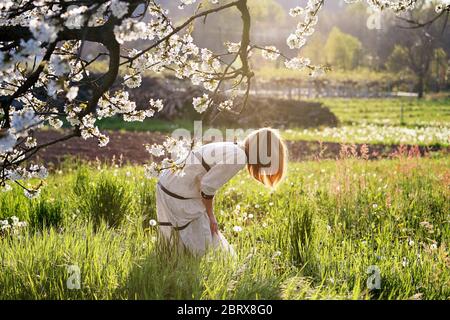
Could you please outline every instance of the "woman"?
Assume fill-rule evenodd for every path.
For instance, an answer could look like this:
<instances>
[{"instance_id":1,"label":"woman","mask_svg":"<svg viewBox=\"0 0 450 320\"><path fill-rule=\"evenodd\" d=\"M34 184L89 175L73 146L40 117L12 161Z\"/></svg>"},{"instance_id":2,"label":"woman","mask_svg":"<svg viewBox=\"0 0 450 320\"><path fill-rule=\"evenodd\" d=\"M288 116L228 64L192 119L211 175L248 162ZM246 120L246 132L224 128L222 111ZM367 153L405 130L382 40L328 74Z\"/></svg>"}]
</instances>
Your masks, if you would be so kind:
<instances>
[{"instance_id":1,"label":"woman","mask_svg":"<svg viewBox=\"0 0 450 320\"><path fill-rule=\"evenodd\" d=\"M233 251L231 247L218 229L217 221L213 211L213 199L216 191L246 166L250 175L258 181L269 187L275 187L284 177L286 170L286 147L277 133L268 127L253 132L245 138L243 144L224 142L210 143L192 151L187 160L182 175L166 170L160 174L157 189L157 214L161 232L166 239L172 240L175 235L182 245L192 253L200 255L204 254L209 247L221 247L231 252Z\"/></svg>"}]
</instances>

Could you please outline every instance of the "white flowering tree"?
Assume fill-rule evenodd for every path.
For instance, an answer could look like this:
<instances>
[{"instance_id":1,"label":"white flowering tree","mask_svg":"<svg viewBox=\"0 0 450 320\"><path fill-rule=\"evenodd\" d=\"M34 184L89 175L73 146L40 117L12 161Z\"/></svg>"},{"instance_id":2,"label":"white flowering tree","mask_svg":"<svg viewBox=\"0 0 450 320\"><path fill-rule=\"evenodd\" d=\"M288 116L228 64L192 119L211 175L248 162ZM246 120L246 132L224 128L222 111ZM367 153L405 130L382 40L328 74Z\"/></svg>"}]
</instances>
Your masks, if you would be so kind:
<instances>
[{"instance_id":1,"label":"white flowering tree","mask_svg":"<svg viewBox=\"0 0 450 320\"><path fill-rule=\"evenodd\" d=\"M324 72L325 67L313 65L308 58L283 54L273 46L261 47L250 41L251 17L246 0L202 0L179 0L180 9L198 2L194 13L180 24L175 24L168 13L157 0L0 0L0 102L1 106L0 153L0 186L5 190L11 189L11 182L20 185L28 197L39 195L41 183L32 186L24 181L33 178L43 179L48 175L44 166L29 163L29 159L43 148L76 137L97 139L100 146L105 146L110 139L95 126L98 119L121 115L124 121L141 121L152 116L165 106L162 100L151 100L146 108L137 108L136 103L130 100L127 89L140 87L143 72L171 72L181 79L190 79L194 85L204 86L206 94L193 99L193 107L200 113L213 106L223 111L239 113L246 104L253 74L248 63L252 53L258 51L269 60L284 59L287 68L298 69L306 68L314 75ZM213 52L206 48L198 48L192 36L195 22L233 8L240 10L242 22L242 34L240 43L226 43L227 52ZM305 6L291 9L290 15L299 20L298 26L286 40L291 49L301 49L313 33L319 17L319 12L326 0L304 0ZM179 159L186 153L186 144L169 138L163 145L148 146L148 151L155 157L164 157L176 153L175 159L167 157L159 163L153 163L145 168L150 177L166 167L177 167ZM389 9L399 13L413 8L417 0L367 0L368 5L381 10ZM35 140L34 132L42 126L61 127L64 120L70 128L63 137L43 143ZM89 74L89 66L100 59L108 58L108 70L103 74L93 76ZM88 58L82 53L87 41L102 45L106 50ZM445 0L441 0L437 9L439 17L448 13L450 6ZM141 51L131 47L134 40L144 40L147 44ZM117 78L122 70L125 75L118 84ZM88 95L79 95L79 88L84 88ZM210 2L209 6L202 6L202 2Z\"/></svg>"}]
</instances>

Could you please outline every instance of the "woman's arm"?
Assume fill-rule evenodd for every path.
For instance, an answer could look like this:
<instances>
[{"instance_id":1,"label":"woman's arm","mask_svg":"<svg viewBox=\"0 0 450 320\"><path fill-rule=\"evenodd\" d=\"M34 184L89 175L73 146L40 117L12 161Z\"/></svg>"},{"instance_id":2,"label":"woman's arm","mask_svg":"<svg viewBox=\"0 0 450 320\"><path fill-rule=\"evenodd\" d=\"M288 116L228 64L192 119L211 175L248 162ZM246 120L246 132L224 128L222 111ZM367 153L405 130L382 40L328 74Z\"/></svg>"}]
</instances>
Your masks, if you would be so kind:
<instances>
[{"instance_id":1,"label":"woman's arm","mask_svg":"<svg viewBox=\"0 0 450 320\"><path fill-rule=\"evenodd\" d=\"M232 147L227 148L223 158L209 169L205 175L201 178L200 187L200 193L210 221L210 225L212 234L218 233L217 221L213 212L213 200L215 192L241 170L245 166L246 160L245 152L241 149L233 145ZM221 147L216 151L218 155L224 152L223 147Z\"/></svg>"},{"instance_id":2,"label":"woman's arm","mask_svg":"<svg viewBox=\"0 0 450 320\"><path fill-rule=\"evenodd\" d=\"M214 215L213 210L213 197L211 198L202 198L202 201L206 209L210 222L211 233L213 234L216 233L217 235L218 231L218 226L217 221Z\"/></svg>"}]
</instances>

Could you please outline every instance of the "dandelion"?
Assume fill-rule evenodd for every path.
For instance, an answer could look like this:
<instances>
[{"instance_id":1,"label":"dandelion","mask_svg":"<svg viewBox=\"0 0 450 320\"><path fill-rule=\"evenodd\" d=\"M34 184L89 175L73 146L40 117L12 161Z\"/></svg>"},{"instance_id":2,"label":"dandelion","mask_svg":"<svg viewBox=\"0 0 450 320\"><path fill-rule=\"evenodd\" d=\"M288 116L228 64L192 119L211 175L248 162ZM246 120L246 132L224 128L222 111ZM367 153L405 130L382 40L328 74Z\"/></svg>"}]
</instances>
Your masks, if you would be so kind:
<instances>
[{"instance_id":1,"label":"dandelion","mask_svg":"<svg viewBox=\"0 0 450 320\"><path fill-rule=\"evenodd\" d=\"M10 219L0 220L0 236L6 234L19 236L20 231L27 226L27 223L23 221L20 221L18 217L14 216L13 215ZM11 220L11 224L10 222L9 220Z\"/></svg>"},{"instance_id":2,"label":"dandelion","mask_svg":"<svg viewBox=\"0 0 450 320\"><path fill-rule=\"evenodd\" d=\"M275 251L272 257L272 259L274 259L280 256L281 256L282 252L280 251Z\"/></svg>"},{"instance_id":3,"label":"dandelion","mask_svg":"<svg viewBox=\"0 0 450 320\"><path fill-rule=\"evenodd\" d=\"M0 230L4 230L10 228L9 221L7 220L0 220Z\"/></svg>"},{"instance_id":4,"label":"dandelion","mask_svg":"<svg viewBox=\"0 0 450 320\"><path fill-rule=\"evenodd\" d=\"M412 300L422 300L423 296L423 293L417 293L415 294L408 299Z\"/></svg>"},{"instance_id":5,"label":"dandelion","mask_svg":"<svg viewBox=\"0 0 450 320\"><path fill-rule=\"evenodd\" d=\"M19 218L15 217L17 216L12 216L11 218L13 226L14 225L15 225L19 222Z\"/></svg>"},{"instance_id":6,"label":"dandelion","mask_svg":"<svg viewBox=\"0 0 450 320\"><path fill-rule=\"evenodd\" d=\"M157 224L156 220L152 219L149 221L149 225L152 227L156 226Z\"/></svg>"},{"instance_id":7,"label":"dandelion","mask_svg":"<svg viewBox=\"0 0 450 320\"><path fill-rule=\"evenodd\" d=\"M372 205L373 209L377 209L378 208L378 204L375 203Z\"/></svg>"},{"instance_id":8,"label":"dandelion","mask_svg":"<svg viewBox=\"0 0 450 320\"><path fill-rule=\"evenodd\" d=\"M242 231L242 227L238 226L234 226L233 229L234 232L238 233Z\"/></svg>"},{"instance_id":9,"label":"dandelion","mask_svg":"<svg viewBox=\"0 0 450 320\"><path fill-rule=\"evenodd\" d=\"M409 264L409 263L406 257L403 257L402 261L402 265L403 267L407 267Z\"/></svg>"},{"instance_id":10,"label":"dandelion","mask_svg":"<svg viewBox=\"0 0 450 320\"><path fill-rule=\"evenodd\" d=\"M425 228L428 232L429 233L434 233L434 226L430 223L427 221L424 221L420 222L420 225Z\"/></svg>"},{"instance_id":11,"label":"dandelion","mask_svg":"<svg viewBox=\"0 0 450 320\"><path fill-rule=\"evenodd\" d=\"M422 145L439 144L448 145L450 142L450 137L449 128L445 126L434 126L410 128L395 126L389 126L387 125L381 126L377 124L362 124L358 125L336 127L332 127L321 129L306 129L302 131L293 132L289 132L289 135L298 138L318 138L331 141L347 143L392 143L399 144ZM363 159L368 158L368 149L364 148L361 150L361 156Z\"/></svg>"}]
</instances>

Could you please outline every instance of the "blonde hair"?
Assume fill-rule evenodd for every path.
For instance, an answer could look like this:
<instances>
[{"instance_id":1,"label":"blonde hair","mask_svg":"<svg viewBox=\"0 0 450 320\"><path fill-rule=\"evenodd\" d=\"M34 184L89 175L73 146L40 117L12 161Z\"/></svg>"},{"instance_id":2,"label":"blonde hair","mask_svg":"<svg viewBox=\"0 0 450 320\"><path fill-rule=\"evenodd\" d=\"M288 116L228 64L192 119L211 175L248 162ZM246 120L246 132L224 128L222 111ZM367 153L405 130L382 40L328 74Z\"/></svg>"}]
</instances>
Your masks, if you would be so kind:
<instances>
[{"instance_id":1,"label":"blonde hair","mask_svg":"<svg viewBox=\"0 0 450 320\"><path fill-rule=\"evenodd\" d=\"M287 149L284 142L276 131L270 128L263 128L253 132L246 137L244 141L245 152L247 156L247 170L252 177L266 186L270 187L274 187L282 181L286 174L287 166ZM271 158L267 163L263 163L261 160L261 155L265 155ZM256 153L256 159L253 158Z\"/></svg>"}]
</instances>

